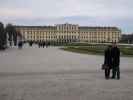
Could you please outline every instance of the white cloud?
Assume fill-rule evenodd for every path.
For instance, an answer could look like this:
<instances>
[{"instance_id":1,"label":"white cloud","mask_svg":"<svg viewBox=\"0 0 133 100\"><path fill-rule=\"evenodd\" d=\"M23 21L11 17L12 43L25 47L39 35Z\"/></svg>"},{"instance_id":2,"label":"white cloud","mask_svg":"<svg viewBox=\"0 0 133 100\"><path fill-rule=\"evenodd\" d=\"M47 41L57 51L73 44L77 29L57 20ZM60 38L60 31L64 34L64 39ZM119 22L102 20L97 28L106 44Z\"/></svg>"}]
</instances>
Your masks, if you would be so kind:
<instances>
[{"instance_id":1,"label":"white cloud","mask_svg":"<svg viewBox=\"0 0 133 100\"><path fill-rule=\"evenodd\" d=\"M1 8L0 11L0 16L3 17L11 18L9 17L13 18L11 17L23 18L27 18L32 17L33 14L30 10L26 9L22 8L24 9L20 8L22 9L18 8L14 9L10 8L11 9L7 8Z\"/></svg>"}]
</instances>

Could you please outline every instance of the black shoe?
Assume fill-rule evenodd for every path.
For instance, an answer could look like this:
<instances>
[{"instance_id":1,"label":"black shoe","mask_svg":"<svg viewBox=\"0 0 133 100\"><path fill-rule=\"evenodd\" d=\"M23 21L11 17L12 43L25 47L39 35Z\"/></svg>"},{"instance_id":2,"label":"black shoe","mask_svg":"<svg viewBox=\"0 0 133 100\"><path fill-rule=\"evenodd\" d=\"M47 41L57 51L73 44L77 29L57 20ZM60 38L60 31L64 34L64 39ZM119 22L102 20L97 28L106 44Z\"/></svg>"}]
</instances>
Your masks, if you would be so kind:
<instances>
[{"instance_id":1,"label":"black shoe","mask_svg":"<svg viewBox=\"0 0 133 100\"><path fill-rule=\"evenodd\" d=\"M111 77L111 79L115 79L115 77Z\"/></svg>"},{"instance_id":2,"label":"black shoe","mask_svg":"<svg viewBox=\"0 0 133 100\"><path fill-rule=\"evenodd\" d=\"M104 78L108 80L109 78L110 77L106 77Z\"/></svg>"}]
</instances>

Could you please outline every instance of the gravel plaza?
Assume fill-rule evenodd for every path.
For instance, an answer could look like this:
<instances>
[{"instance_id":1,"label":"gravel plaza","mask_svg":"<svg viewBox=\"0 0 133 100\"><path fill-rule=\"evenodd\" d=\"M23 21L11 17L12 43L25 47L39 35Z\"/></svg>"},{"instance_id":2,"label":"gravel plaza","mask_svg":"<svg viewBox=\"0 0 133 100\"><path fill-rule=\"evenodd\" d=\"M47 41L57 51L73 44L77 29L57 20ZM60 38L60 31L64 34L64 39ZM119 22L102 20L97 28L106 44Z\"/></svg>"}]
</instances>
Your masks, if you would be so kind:
<instances>
[{"instance_id":1,"label":"gravel plaza","mask_svg":"<svg viewBox=\"0 0 133 100\"><path fill-rule=\"evenodd\" d=\"M101 69L101 64L103 64L104 56L89 55L74 53L61 50L57 47L42 48L32 47L25 47L21 50L15 48L11 48L4 51L0 51L0 100L133 100L133 57L121 57L120 69L121 71L121 80L114 80L110 79L105 81L104 73Z\"/></svg>"}]
</instances>

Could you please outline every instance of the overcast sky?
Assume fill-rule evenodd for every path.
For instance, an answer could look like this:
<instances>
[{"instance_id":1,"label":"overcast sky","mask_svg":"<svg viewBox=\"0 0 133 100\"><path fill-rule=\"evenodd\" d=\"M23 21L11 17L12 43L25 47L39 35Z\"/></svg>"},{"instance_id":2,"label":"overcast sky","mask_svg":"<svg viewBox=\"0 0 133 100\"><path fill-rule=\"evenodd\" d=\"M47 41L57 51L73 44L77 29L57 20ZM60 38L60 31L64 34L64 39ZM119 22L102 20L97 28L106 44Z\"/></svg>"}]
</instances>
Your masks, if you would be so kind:
<instances>
[{"instance_id":1,"label":"overcast sky","mask_svg":"<svg viewBox=\"0 0 133 100\"><path fill-rule=\"evenodd\" d=\"M5 23L10 23L20 25L51 25L63 23L67 23L65 22L77 24L85 26L116 26L121 28L123 32L124 33L128 33L128 34L133 32L133 0L0 0L0 21L1 21Z\"/></svg>"}]
</instances>

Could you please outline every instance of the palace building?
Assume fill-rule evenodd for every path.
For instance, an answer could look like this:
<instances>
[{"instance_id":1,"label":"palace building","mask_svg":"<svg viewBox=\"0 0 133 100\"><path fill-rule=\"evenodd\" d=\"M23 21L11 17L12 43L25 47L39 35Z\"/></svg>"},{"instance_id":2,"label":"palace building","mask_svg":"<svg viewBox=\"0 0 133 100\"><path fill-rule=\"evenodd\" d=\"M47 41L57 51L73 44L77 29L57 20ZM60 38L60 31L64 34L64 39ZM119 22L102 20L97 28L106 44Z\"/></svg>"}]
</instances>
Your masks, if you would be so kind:
<instances>
[{"instance_id":1,"label":"palace building","mask_svg":"<svg viewBox=\"0 0 133 100\"><path fill-rule=\"evenodd\" d=\"M16 31L21 33L23 37L24 41L44 41L64 43L79 42L99 43L115 42L119 42L119 41L121 37L121 30L119 28L115 27L96 27L80 26L76 24L71 24L65 23L67 24L59 24L52 26L15 26Z\"/></svg>"}]
</instances>

